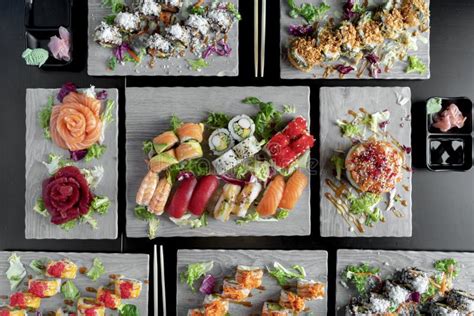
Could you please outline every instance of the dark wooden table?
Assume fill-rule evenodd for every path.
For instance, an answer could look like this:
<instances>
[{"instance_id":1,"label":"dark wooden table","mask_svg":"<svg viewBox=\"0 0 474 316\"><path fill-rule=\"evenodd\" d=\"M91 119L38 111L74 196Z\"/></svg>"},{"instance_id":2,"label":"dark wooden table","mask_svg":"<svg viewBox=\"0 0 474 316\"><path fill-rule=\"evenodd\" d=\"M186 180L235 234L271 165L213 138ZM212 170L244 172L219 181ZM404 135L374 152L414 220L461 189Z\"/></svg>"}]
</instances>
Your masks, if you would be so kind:
<instances>
[{"instance_id":1,"label":"dark wooden table","mask_svg":"<svg viewBox=\"0 0 474 316\"><path fill-rule=\"evenodd\" d=\"M0 164L1 168L0 179L0 250L92 251L152 253L152 244L163 244L165 248L168 306L171 316L175 303L175 276L176 250L180 248L241 248L264 249L324 249L329 251L329 313L334 313L335 289L336 250L342 248L450 250L474 251L474 171L459 173L435 173L424 169L424 118L420 111L424 100L431 96L466 96L474 100L474 2L470 0L431 0L431 65L432 79L424 81L351 81L297 80L291 81L279 79L279 9L276 0L269 1L267 33L267 60L266 75L264 79L253 79L252 16L253 1L241 0L241 9L244 19L240 24L240 76L235 78L185 78L181 77L121 78L89 77L86 72L87 44L87 0L74 0L74 21L75 61L71 71L45 71L26 66L20 56L25 47L24 26L24 8L22 0L0 0L0 45L2 68L0 79L1 103L0 125L1 145ZM214 86L276 85L311 85L312 116L313 122L318 122L318 87L329 85L408 86L412 89L413 107L413 153L415 166L413 180L413 238L320 238L319 233L319 194L318 179L313 176L313 210L312 235L305 237L221 238L179 238L150 240L125 238L125 151L124 134L125 113L124 86ZM119 200L119 225L122 238L112 241L91 240L87 241L35 240L24 240L24 160L29 150L25 146L25 88L57 88L67 81L75 82L79 86L115 87L120 89ZM318 134L318 126L313 124L313 133ZM318 147L313 154L318 155Z\"/></svg>"}]
</instances>

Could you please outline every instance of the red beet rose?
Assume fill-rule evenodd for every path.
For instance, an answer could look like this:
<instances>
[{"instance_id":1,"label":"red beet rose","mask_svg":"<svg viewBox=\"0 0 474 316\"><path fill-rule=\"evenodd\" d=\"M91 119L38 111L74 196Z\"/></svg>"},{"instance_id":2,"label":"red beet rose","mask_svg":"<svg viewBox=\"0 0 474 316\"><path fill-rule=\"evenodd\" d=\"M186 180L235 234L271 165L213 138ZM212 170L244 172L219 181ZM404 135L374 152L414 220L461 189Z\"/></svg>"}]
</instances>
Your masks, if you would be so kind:
<instances>
[{"instance_id":1,"label":"red beet rose","mask_svg":"<svg viewBox=\"0 0 474 316\"><path fill-rule=\"evenodd\" d=\"M92 194L90 191L88 183L77 167L71 166L60 168L51 178L44 180L42 196L46 208L51 216L51 223L59 225L77 218L87 213L89 209L92 199Z\"/></svg>"}]
</instances>

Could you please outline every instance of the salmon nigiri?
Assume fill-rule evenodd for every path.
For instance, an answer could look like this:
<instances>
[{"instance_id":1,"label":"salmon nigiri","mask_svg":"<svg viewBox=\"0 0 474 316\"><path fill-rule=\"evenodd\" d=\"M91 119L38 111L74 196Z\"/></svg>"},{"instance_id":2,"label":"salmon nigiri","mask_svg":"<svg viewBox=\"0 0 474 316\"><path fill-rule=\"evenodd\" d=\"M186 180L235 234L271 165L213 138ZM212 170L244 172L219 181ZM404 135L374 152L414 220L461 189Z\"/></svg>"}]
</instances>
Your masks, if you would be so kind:
<instances>
[{"instance_id":1,"label":"salmon nigiri","mask_svg":"<svg viewBox=\"0 0 474 316\"><path fill-rule=\"evenodd\" d=\"M278 207L283 196L283 193L285 189L285 183L284 179L281 175L277 175L270 183L265 192L256 209L256 210L260 216L265 217L271 216L275 214Z\"/></svg>"},{"instance_id":2,"label":"salmon nigiri","mask_svg":"<svg viewBox=\"0 0 474 316\"><path fill-rule=\"evenodd\" d=\"M281 208L290 210L293 209L301 196L308 183L308 178L304 173L297 169L289 179L286 184L282 199L281 200L279 206Z\"/></svg>"}]
</instances>

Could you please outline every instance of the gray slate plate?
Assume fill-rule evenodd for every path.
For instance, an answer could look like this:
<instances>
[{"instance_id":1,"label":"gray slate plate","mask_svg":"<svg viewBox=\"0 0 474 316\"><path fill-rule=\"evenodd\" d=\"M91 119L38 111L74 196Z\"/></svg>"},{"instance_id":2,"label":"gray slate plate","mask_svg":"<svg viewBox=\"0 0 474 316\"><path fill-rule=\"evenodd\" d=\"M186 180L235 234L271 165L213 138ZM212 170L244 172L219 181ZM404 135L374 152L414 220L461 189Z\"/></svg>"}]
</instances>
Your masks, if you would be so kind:
<instances>
[{"instance_id":1,"label":"gray slate plate","mask_svg":"<svg viewBox=\"0 0 474 316\"><path fill-rule=\"evenodd\" d=\"M390 276L395 270L407 267L417 267L427 272L434 271L433 264L436 260L451 258L456 259L460 265L461 270L458 276L454 281L455 288L462 289L472 293L474 290L474 253L448 252L414 251L398 251L376 250L351 250L343 249L337 251L337 273L336 296L336 310L338 310L338 315L344 315L344 308L349 302L351 296L356 295L355 291L346 288L340 283L341 279L340 275L347 265L364 263L381 268L381 277Z\"/></svg>"},{"instance_id":2,"label":"gray slate plate","mask_svg":"<svg viewBox=\"0 0 474 316\"><path fill-rule=\"evenodd\" d=\"M210 261L214 261L214 267L210 272L217 280L217 288L221 283L224 276L234 276L237 265L257 266L265 269L265 266L272 267L273 262L277 261L287 267L297 264L302 266L306 269L307 278L322 282L327 284L327 259L328 255L326 251L302 250L293 250L289 251L281 250L178 250L177 269L177 315L180 316L186 315L188 309L195 308L202 306L204 295L199 292L194 293L187 285L180 282L179 274L186 270L186 266L192 263ZM240 305L231 303L229 313L234 316L260 315L263 303L268 300L278 300L281 288L275 280L265 271L262 284L265 290L252 290L252 296L248 300L252 303L252 307L247 307ZM314 315L326 315L327 311L327 296L320 300L307 301L306 306L310 308Z\"/></svg>"},{"instance_id":3,"label":"gray slate plate","mask_svg":"<svg viewBox=\"0 0 474 316\"><path fill-rule=\"evenodd\" d=\"M200 71L191 70L185 60L198 58L189 51L184 58L156 59L154 68L148 67L149 57L146 57L138 67L131 63L124 65L117 65L116 69L112 71L107 68L107 59L113 55L111 49L103 48L94 41L93 36L95 28L99 25L103 18L111 14L111 10L101 6L102 0L88 0L88 6L89 10L88 19L88 74L92 76L238 76L239 70L239 66L238 23L236 23L228 34L228 42L233 51L230 57L211 56L207 58L210 66ZM189 0L184 0L185 7L196 2ZM238 9L239 4L238 0L227 0L233 2ZM128 4L132 0L126 0Z\"/></svg>"},{"instance_id":4,"label":"gray slate plate","mask_svg":"<svg viewBox=\"0 0 474 316\"><path fill-rule=\"evenodd\" d=\"M92 287L97 289L101 286L106 286L110 281L109 274L121 274L128 278L136 279L142 281L143 285L141 293L137 299L123 300L123 303L136 305L141 315L148 315L149 269L149 256L145 254L91 253L67 253L33 252L16 252L27 271L27 275L36 276L29 266L30 262L34 259L47 259L58 260L63 258L67 258L74 262L79 268L82 267L90 268L94 258L99 258L105 266L106 273L94 282L78 271L74 283L79 288L82 297L95 297L95 293L90 293L86 291L86 287ZM8 259L13 252L0 252L0 295L10 295L11 293L9 282L5 274L9 266ZM47 311L55 311L57 308L65 306L62 293L60 293L50 298L42 299L40 311L46 314ZM118 315L116 311L106 310L107 315ZM21 284L17 290L22 290Z\"/></svg>"},{"instance_id":5,"label":"gray slate plate","mask_svg":"<svg viewBox=\"0 0 474 316\"><path fill-rule=\"evenodd\" d=\"M169 130L169 120L173 113L186 122L199 122L206 119L208 112L225 112L231 116L242 114L252 115L259 111L255 106L240 103L246 97L255 96L264 101L273 101L278 108L285 104L290 104L296 106L296 113L291 115L301 115L309 119L309 87L210 87L188 88L179 87L175 88L126 88L126 157L127 171L126 175L127 191L127 221L126 228L128 237L146 237L147 223L136 218L134 214L136 192L147 171L142 145L143 141L149 140L163 132ZM160 216L161 224L158 233L158 237L187 236L242 236L289 235L310 235L310 189L309 184L297 205L288 218L278 222L255 222L238 226L233 220L223 223L212 218L208 218L208 226L197 229L177 226L169 220L166 214ZM209 147L204 143L204 150Z\"/></svg>"},{"instance_id":6,"label":"gray slate plate","mask_svg":"<svg viewBox=\"0 0 474 316\"><path fill-rule=\"evenodd\" d=\"M411 147L411 122L405 120L410 118L406 115L411 113L411 93L409 87L392 87L388 88L380 87L322 87L320 91L320 185L321 189L320 214L320 222L321 236L352 237L381 237L385 236L396 237L411 237L412 231L411 172L404 171L403 179L397 186L397 193L408 203L407 207L396 207L405 214L402 218L398 218L390 211L383 211L386 218L386 223L378 223L372 228L367 227L365 233L361 234L351 230L341 215L337 214L336 209L331 202L324 197L325 192L332 192L325 183L326 178L334 179L332 163L329 161L337 149L346 151L351 147L351 142L347 139L342 137L339 128L336 124L337 119L351 119L348 110L358 111L361 106L371 113L388 109L391 115L387 131L404 146ZM411 167L411 155L406 155L406 165ZM407 102L402 106L398 102L401 97ZM408 193L402 186L407 185L410 189Z\"/></svg>"},{"instance_id":7,"label":"gray slate plate","mask_svg":"<svg viewBox=\"0 0 474 316\"><path fill-rule=\"evenodd\" d=\"M289 39L288 27L292 24L305 24L304 19L300 18L294 19L289 16L289 11L288 0L280 0L280 77L284 79L322 79L324 69L317 66L310 72L303 72L296 69L288 62L287 57L288 37ZM430 32L429 30L421 35L426 39L426 43L417 40L418 51L410 51L409 54L419 57L427 67L427 71L423 74L415 73L406 73L407 61L397 61L389 73L383 72L380 74L378 79L430 79ZM324 2L332 7L327 13L327 17L335 17L336 22L342 14L342 7L346 0L327 0ZM372 79L366 70L360 78L357 77L355 70L350 73L345 75L344 79ZM307 2L318 6L322 1L318 0L305 1L298 0L294 2L298 5ZM339 79L339 73L336 71L326 79ZM369 3L385 3L385 0L370 0ZM429 4L429 0L424 0Z\"/></svg>"},{"instance_id":8,"label":"gray slate plate","mask_svg":"<svg viewBox=\"0 0 474 316\"><path fill-rule=\"evenodd\" d=\"M47 102L49 95L55 95L55 105L59 103L56 97L59 89L27 89L26 96L26 142L25 153L26 157L25 166L25 238L30 239L116 239L118 234L117 217L117 210L118 148L117 142L118 128L118 89L106 89L108 98L115 101L114 121L108 124L105 131L105 144L107 148L104 154L99 160L95 159L89 163L81 162L74 164L80 168L90 168L96 165L104 166L104 177L94 192L99 195L107 196L111 201L111 205L107 214L103 216L96 216L100 229L94 230L87 224L78 225L68 232L50 223L50 218L43 217L32 210L37 199L41 196L43 180L50 176L42 162L47 161L49 153L61 154L64 158L69 158L69 152L58 147L51 141L44 138L38 119L38 114ZM97 87L97 91L102 90Z\"/></svg>"}]
</instances>

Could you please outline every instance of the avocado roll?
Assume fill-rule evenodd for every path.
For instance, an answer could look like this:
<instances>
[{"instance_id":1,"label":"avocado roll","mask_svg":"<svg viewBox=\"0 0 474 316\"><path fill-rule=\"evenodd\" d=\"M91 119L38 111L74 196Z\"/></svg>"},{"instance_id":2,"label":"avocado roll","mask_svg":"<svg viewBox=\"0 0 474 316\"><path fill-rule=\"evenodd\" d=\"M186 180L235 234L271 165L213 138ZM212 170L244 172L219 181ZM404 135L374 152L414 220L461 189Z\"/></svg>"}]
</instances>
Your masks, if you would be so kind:
<instances>
[{"instance_id":1,"label":"avocado roll","mask_svg":"<svg viewBox=\"0 0 474 316\"><path fill-rule=\"evenodd\" d=\"M314 281L312 280L297 280L297 295L307 300L314 300L321 299L324 297L325 293L325 286L323 283Z\"/></svg>"},{"instance_id":2,"label":"avocado roll","mask_svg":"<svg viewBox=\"0 0 474 316\"><path fill-rule=\"evenodd\" d=\"M394 280L398 283L403 284L407 288L413 292L417 292L423 295L427 290L429 286L430 281L429 276L425 272L420 270L416 268L404 268L404 269L396 271L394 275Z\"/></svg>"},{"instance_id":3,"label":"avocado roll","mask_svg":"<svg viewBox=\"0 0 474 316\"><path fill-rule=\"evenodd\" d=\"M290 310L286 309L278 304L276 303L268 302L264 302L261 315L264 316L290 316L294 313Z\"/></svg>"},{"instance_id":4,"label":"avocado roll","mask_svg":"<svg viewBox=\"0 0 474 316\"><path fill-rule=\"evenodd\" d=\"M216 219L224 222L228 220L231 213L236 206L236 200L241 188L239 185L236 185L228 183L224 185L223 190L215 206L214 212L214 216Z\"/></svg>"},{"instance_id":5,"label":"avocado roll","mask_svg":"<svg viewBox=\"0 0 474 316\"><path fill-rule=\"evenodd\" d=\"M244 287L248 289L254 289L260 287L262 283L263 274L263 270L258 267L253 267L238 265L236 271L235 280Z\"/></svg>"},{"instance_id":6,"label":"avocado roll","mask_svg":"<svg viewBox=\"0 0 474 316\"><path fill-rule=\"evenodd\" d=\"M54 278L67 279L75 279L77 271L77 266L73 262L68 259L62 259L58 261L51 260L47 263L46 269L45 276Z\"/></svg>"},{"instance_id":7,"label":"avocado roll","mask_svg":"<svg viewBox=\"0 0 474 316\"><path fill-rule=\"evenodd\" d=\"M111 309L117 309L121 304L121 298L111 290L105 288L101 286L97 291L96 299L99 303L103 304L106 308Z\"/></svg>"},{"instance_id":8,"label":"avocado roll","mask_svg":"<svg viewBox=\"0 0 474 316\"><path fill-rule=\"evenodd\" d=\"M77 303L77 316L105 316L105 307L101 304L97 303L95 299L93 298L87 297L80 297Z\"/></svg>"},{"instance_id":9,"label":"avocado roll","mask_svg":"<svg viewBox=\"0 0 474 316\"><path fill-rule=\"evenodd\" d=\"M231 149L230 149L212 162L213 166L215 170L218 175L222 175L237 166L242 162L242 160L236 156L235 152Z\"/></svg>"},{"instance_id":10,"label":"avocado roll","mask_svg":"<svg viewBox=\"0 0 474 316\"><path fill-rule=\"evenodd\" d=\"M470 313L474 312L474 295L465 291L455 289L451 289L447 294L447 302L451 307L461 311L465 313Z\"/></svg>"},{"instance_id":11,"label":"avocado roll","mask_svg":"<svg viewBox=\"0 0 474 316\"><path fill-rule=\"evenodd\" d=\"M233 149L236 154L240 159L244 160L253 156L259 152L261 151L262 147L259 141L252 135L242 141L238 144L233 147Z\"/></svg>"},{"instance_id":12,"label":"avocado roll","mask_svg":"<svg viewBox=\"0 0 474 316\"><path fill-rule=\"evenodd\" d=\"M224 128L220 128L213 131L209 138L209 146L212 151L215 155L221 155L234 146L234 140L231 136L230 131Z\"/></svg>"},{"instance_id":13,"label":"avocado roll","mask_svg":"<svg viewBox=\"0 0 474 316\"><path fill-rule=\"evenodd\" d=\"M305 308L305 303L304 299L300 297L296 294L290 291L282 290L280 294L279 304L283 307L289 309L294 312L300 312L304 310Z\"/></svg>"},{"instance_id":14,"label":"avocado roll","mask_svg":"<svg viewBox=\"0 0 474 316\"><path fill-rule=\"evenodd\" d=\"M177 154L174 149L171 149L167 151L159 154L153 157L149 162L149 169L153 172L158 173L179 162L176 156Z\"/></svg>"},{"instance_id":15,"label":"avocado roll","mask_svg":"<svg viewBox=\"0 0 474 316\"><path fill-rule=\"evenodd\" d=\"M233 118L229 121L228 128L233 138L237 141L241 141L253 135L255 131L255 125L253 121L249 116L245 115L238 115Z\"/></svg>"},{"instance_id":16,"label":"avocado roll","mask_svg":"<svg viewBox=\"0 0 474 316\"><path fill-rule=\"evenodd\" d=\"M55 295L60 292L61 281L60 279L46 280L35 279L30 279L28 282L28 292L35 295L36 296L42 298L46 298L51 297Z\"/></svg>"},{"instance_id":17,"label":"avocado roll","mask_svg":"<svg viewBox=\"0 0 474 316\"><path fill-rule=\"evenodd\" d=\"M222 297L228 300L235 301L242 301L247 298L250 293L250 289L249 289L245 287L241 284L234 280L224 280L223 284L223 288Z\"/></svg>"},{"instance_id":18,"label":"avocado roll","mask_svg":"<svg viewBox=\"0 0 474 316\"><path fill-rule=\"evenodd\" d=\"M41 298L34 295L34 294L26 292L17 292L10 295L10 301L9 305L14 308L24 309L31 310L36 310L40 308L41 302Z\"/></svg>"},{"instance_id":19,"label":"avocado roll","mask_svg":"<svg viewBox=\"0 0 474 316\"><path fill-rule=\"evenodd\" d=\"M249 183L245 185L239 194L236 201L234 211L233 211L237 216L242 217L246 215L248 210L254 201L256 200L262 189L262 185L258 182L252 182L254 183Z\"/></svg>"},{"instance_id":20,"label":"avocado roll","mask_svg":"<svg viewBox=\"0 0 474 316\"><path fill-rule=\"evenodd\" d=\"M139 297L141 292L142 286L142 282L137 280L131 279L121 278L116 280L115 280L114 284L115 294L119 296L122 299L133 299Z\"/></svg>"}]
</instances>

